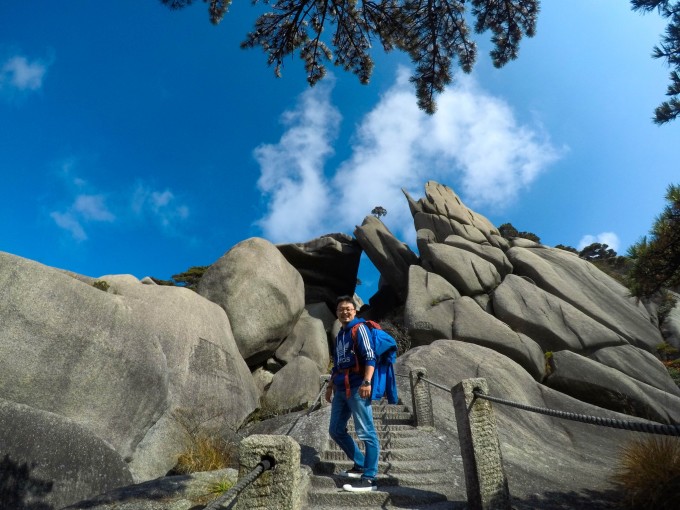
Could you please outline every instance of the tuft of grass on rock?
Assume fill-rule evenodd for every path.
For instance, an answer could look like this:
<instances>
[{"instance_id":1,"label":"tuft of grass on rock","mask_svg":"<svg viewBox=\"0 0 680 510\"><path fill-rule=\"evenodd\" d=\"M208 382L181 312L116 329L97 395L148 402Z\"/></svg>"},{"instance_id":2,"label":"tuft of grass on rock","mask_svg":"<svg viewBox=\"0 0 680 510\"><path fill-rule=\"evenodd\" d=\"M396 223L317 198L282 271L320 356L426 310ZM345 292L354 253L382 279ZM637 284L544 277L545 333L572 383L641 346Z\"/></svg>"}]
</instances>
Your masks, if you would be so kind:
<instances>
[{"instance_id":1,"label":"tuft of grass on rock","mask_svg":"<svg viewBox=\"0 0 680 510\"><path fill-rule=\"evenodd\" d=\"M217 495L217 496L221 495L231 489L234 485L233 481L225 478L225 479L219 481L211 485L209 489L211 494Z\"/></svg>"},{"instance_id":2,"label":"tuft of grass on rock","mask_svg":"<svg viewBox=\"0 0 680 510\"><path fill-rule=\"evenodd\" d=\"M238 444L227 440L217 430L206 426L209 421L206 413L195 409L178 409L173 413L177 423L183 427L186 433L185 447L178 457L177 463L170 473L174 475L217 470L225 468L238 468Z\"/></svg>"},{"instance_id":3,"label":"tuft of grass on rock","mask_svg":"<svg viewBox=\"0 0 680 510\"><path fill-rule=\"evenodd\" d=\"M619 487L621 497L620 508L631 510L643 509L666 510L678 509L680 493L680 438L667 436L651 436L651 437L635 439L624 446L613 476L613 481Z\"/></svg>"},{"instance_id":4,"label":"tuft of grass on rock","mask_svg":"<svg viewBox=\"0 0 680 510\"><path fill-rule=\"evenodd\" d=\"M238 466L238 450L237 445L226 441L220 437L203 434L197 434L191 438L190 445L180 454L176 465L172 471L177 474L187 474L197 472L212 471L230 467Z\"/></svg>"}]
</instances>

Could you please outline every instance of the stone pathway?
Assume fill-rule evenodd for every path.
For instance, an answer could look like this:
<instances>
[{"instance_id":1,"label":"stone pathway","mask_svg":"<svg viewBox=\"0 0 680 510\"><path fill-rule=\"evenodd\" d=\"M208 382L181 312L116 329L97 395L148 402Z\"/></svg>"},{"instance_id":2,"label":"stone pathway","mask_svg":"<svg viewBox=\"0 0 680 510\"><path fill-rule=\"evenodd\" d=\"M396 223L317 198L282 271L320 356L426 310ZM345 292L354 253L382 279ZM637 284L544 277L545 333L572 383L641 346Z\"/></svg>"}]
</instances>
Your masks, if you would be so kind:
<instances>
[{"instance_id":1,"label":"stone pathway","mask_svg":"<svg viewBox=\"0 0 680 510\"><path fill-rule=\"evenodd\" d=\"M457 476L453 467L461 463L460 456L452 452L450 447L430 430L422 430L413 426L413 415L407 407L401 404L392 405L381 402L373 404L374 421L381 443L377 492L353 493L345 491L341 487L349 481L336 473L351 468L352 464L334 441L329 439L327 449L321 455L321 460L314 466L305 510L336 510L354 508L432 510L457 510L466 508L464 481ZM350 418L349 429L354 436L353 422Z\"/></svg>"}]
</instances>

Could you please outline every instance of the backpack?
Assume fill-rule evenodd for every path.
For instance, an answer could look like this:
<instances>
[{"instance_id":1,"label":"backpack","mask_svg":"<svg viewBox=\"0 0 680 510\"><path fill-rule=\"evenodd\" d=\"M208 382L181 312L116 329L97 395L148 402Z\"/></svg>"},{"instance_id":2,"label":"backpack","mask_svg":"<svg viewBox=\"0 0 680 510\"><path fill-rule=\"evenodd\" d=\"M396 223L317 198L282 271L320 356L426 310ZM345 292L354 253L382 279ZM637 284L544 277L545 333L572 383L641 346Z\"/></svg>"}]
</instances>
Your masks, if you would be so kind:
<instances>
[{"instance_id":1,"label":"backpack","mask_svg":"<svg viewBox=\"0 0 680 510\"><path fill-rule=\"evenodd\" d=\"M351 333L356 353L357 351L357 330L360 324L364 324L372 335L376 357L376 364L372 380L372 391L371 400L378 400L384 396L390 404L396 404L398 401L398 395L394 370L394 365L397 355L397 345L396 341L390 334L383 330L378 323L370 320L363 320L352 327Z\"/></svg>"}]
</instances>

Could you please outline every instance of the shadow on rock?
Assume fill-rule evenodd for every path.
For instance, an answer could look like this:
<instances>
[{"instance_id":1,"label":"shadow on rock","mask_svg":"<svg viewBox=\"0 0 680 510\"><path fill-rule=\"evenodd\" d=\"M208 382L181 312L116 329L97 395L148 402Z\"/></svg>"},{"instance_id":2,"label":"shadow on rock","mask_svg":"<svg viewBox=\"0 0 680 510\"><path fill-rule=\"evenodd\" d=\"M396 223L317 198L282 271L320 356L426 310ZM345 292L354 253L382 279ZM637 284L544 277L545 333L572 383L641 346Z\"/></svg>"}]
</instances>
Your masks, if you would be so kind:
<instances>
[{"instance_id":1,"label":"shadow on rock","mask_svg":"<svg viewBox=\"0 0 680 510\"><path fill-rule=\"evenodd\" d=\"M546 492L529 496L525 498L512 498L512 505L515 510L528 510L532 509L541 510L571 510L575 509L584 510L607 510L619 508L617 504L620 499L616 490L589 490L587 489L580 492L571 491L565 492Z\"/></svg>"},{"instance_id":2,"label":"shadow on rock","mask_svg":"<svg viewBox=\"0 0 680 510\"><path fill-rule=\"evenodd\" d=\"M31 470L36 466L29 466L28 462L19 463L12 460L8 455L6 455L0 463L0 507L15 510L53 510L54 507L43 502L31 502L32 499L38 498L42 498L52 490L53 482L37 478L31 476Z\"/></svg>"}]
</instances>

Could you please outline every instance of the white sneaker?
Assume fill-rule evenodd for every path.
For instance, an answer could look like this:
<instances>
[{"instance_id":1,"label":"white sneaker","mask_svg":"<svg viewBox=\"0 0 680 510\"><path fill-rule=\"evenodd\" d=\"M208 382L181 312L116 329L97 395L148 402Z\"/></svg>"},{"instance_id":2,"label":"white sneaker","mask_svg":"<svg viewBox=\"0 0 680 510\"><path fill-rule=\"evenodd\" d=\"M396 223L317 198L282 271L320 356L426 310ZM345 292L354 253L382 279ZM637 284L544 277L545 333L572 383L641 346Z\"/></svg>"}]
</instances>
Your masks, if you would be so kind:
<instances>
[{"instance_id":1,"label":"white sneaker","mask_svg":"<svg viewBox=\"0 0 680 510\"><path fill-rule=\"evenodd\" d=\"M351 492L362 492L377 491L377 485L375 480L366 478L361 478L360 480L351 484L347 484L343 485L343 490Z\"/></svg>"},{"instance_id":2,"label":"white sneaker","mask_svg":"<svg viewBox=\"0 0 680 510\"><path fill-rule=\"evenodd\" d=\"M350 468L352 469L342 471L338 473L338 475L343 477L348 478L360 479L363 475L363 471L358 469L354 467Z\"/></svg>"}]
</instances>

